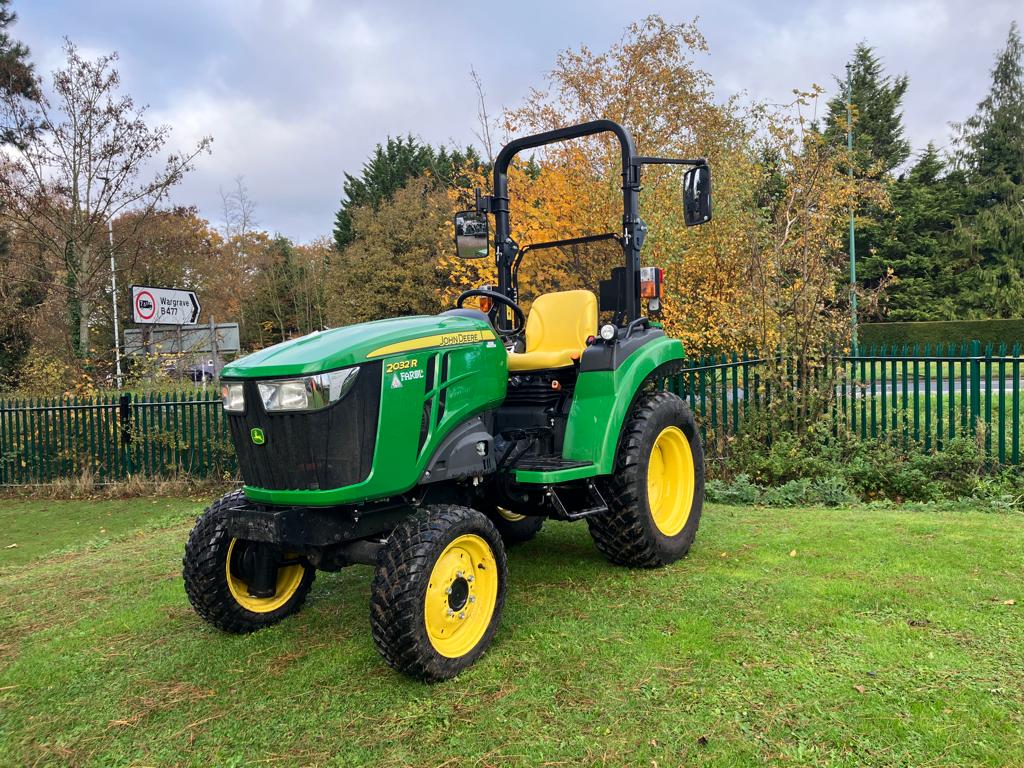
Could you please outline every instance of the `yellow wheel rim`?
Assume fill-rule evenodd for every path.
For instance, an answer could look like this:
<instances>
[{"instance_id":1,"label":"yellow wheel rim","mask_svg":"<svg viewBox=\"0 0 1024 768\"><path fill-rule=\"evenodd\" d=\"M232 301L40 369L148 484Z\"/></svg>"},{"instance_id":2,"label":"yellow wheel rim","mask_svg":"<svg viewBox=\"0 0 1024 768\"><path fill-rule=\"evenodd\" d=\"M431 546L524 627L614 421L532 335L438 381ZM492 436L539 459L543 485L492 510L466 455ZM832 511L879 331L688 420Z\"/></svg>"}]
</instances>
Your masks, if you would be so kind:
<instances>
[{"instance_id":1,"label":"yellow wheel rim","mask_svg":"<svg viewBox=\"0 0 1024 768\"><path fill-rule=\"evenodd\" d=\"M456 658L466 655L480 642L487 630L493 616L497 600L499 581L497 565L491 549L485 540L474 534L465 534L452 541L444 550L433 566L425 595L425 626L431 644L438 653L449 658Z\"/></svg>"},{"instance_id":2,"label":"yellow wheel rim","mask_svg":"<svg viewBox=\"0 0 1024 768\"><path fill-rule=\"evenodd\" d=\"M687 437L677 426L668 426L656 438L649 460L647 472L648 504L655 523L660 532L667 536L674 536L681 532L688 521L693 504L695 488L695 470L692 452Z\"/></svg>"},{"instance_id":3,"label":"yellow wheel rim","mask_svg":"<svg viewBox=\"0 0 1024 768\"><path fill-rule=\"evenodd\" d=\"M504 519L511 522L518 522L527 519L525 515L515 513L505 508L498 507L497 510L498 514Z\"/></svg>"},{"instance_id":4,"label":"yellow wheel rim","mask_svg":"<svg viewBox=\"0 0 1024 768\"><path fill-rule=\"evenodd\" d=\"M239 605L253 613L270 613L284 606L296 593L303 579L305 568L300 564L290 565L278 569L275 596L267 598L254 597L250 595L247 583L240 577L232 572L231 565L234 548L238 540L233 538L228 547L225 569L229 591Z\"/></svg>"}]
</instances>

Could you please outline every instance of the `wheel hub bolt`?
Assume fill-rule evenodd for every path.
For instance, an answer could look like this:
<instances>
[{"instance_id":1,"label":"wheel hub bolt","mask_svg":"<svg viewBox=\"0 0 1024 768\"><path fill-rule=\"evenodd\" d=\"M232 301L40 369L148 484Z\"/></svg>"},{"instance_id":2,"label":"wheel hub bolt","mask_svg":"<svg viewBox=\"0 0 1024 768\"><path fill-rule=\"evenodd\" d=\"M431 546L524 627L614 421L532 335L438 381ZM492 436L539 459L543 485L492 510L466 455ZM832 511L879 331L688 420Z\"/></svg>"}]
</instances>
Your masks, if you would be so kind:
<instances>
[{"instance_id":1,"label":"wheel hub bolt","mask_svg":"<svg viewBox=\"0 0 1024 768\"><path fill-rule=\"evenodd\" d=\"M468 600L470 603L474 603L476 602L476 598L475 595L470 595L472 596L469 596Z\"/></svg>"},{"instance_id":2,"label":"wheel hub bolt","mask_svg":"<svg viewBox=\"0 0 1024 768\"><path fill-rule=\"evenodd\" d=\"M464 611L459 613L459 618L464 620L466 615Z\"/></svg>"}]
</instances>

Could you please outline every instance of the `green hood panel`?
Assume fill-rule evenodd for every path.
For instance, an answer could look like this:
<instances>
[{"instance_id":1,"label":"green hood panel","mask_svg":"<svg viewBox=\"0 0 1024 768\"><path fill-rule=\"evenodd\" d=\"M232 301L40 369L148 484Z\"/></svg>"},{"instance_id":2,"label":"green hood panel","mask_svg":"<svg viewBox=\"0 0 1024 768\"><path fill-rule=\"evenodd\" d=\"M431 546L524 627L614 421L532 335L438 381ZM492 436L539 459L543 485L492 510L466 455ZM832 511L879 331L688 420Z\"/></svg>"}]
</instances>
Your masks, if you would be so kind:
<instances>
[{"instance_id":1,"label":"green hood panel","mask_svg":"<svg viewBox=\"0 0 1024 768\"><path fill-rule=\"evenodd\" d=\"M430 347L446 347L478 342L496 338L487 320L469 317L440 315L392 318L318 332L269 347L241 358L225 366L221 375L226 378L252 378L283 377L313 374L361 363L368 360Z\"/></svg>"}]
</instances>

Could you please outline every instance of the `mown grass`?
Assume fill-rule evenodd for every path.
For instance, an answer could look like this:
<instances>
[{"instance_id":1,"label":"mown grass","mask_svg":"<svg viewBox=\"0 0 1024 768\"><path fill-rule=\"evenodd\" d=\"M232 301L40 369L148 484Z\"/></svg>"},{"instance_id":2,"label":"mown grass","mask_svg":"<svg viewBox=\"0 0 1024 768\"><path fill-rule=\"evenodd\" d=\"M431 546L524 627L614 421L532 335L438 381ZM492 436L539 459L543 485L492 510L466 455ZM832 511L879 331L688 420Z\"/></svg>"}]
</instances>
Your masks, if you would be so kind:
<instances>
[{"instance_id":1,"label":"mown grass","mask_svg":"<svg viewBox=\"0 0 1024 768\"><path fill-rule=\"evenodd\" d=\"M584 525L548 524L537 540L512 551L509 600L494 647L476 666L451 682L428 687L396 675L378 658L369 635L367 609L370 569L356 568L319 576L306 609L279 626L245 637L226 636L206 626L190 611L180 583L180 555L191 511L185 502L172 503L107 543L0 568L0 763L11 765L370 765L379 766L752 765L1024 765L1024 622L1021 615L1024 518L1011 515L927 510L709 508L691 557L665 570L633 571L608 566L594 551ZM33 504L1 503L5 519L33 515ZM89 503L98 520L121 509L116 502ZM46 514L30 518L54 526L55 502L38 502ZM81 515L76 502L64 511Z\"/></svg>"},{"instance_id":2,"label":"mown grass","mask_svg":"<svg viewBox=\"0 0 1024 768\"><path fill-rule=\"evenodd\" d=\"M163 522L178 522L196 511L196 502L185 499L165 498L141 498L97 501L89 500L71 502L56 500L16 500L0 498L0 572L8 566L20 565L44 554L69 548L100 547L128 534Z\"/></svg>"}]
</instances>

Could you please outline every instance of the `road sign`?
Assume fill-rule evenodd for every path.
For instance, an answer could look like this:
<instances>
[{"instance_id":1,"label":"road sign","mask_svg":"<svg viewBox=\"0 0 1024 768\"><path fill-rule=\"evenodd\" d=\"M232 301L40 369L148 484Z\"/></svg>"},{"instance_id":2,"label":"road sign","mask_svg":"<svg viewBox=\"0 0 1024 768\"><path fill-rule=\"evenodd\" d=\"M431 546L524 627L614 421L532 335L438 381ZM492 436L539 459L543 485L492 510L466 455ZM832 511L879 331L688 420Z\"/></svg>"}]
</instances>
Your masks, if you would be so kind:
<instances>
[{"instance_id":1,"label":"road sign","mask_svg":"<svg viewBox=\"0 0 1024 768\"><path fill-rule=\"evenodd\" d=\"M135 323L177 325L195 325L200 315L200 306L195 292L177 289L132 285L131 290L133 319Z\"/></svg>"},{"instance_id":2,"label":"road sign","mask_svg":"<svg viewBox=\"0 0 1024 768\"><path fill-rule=\"evenodd\" d=\"M181 331L175 328L156 328L149 330L138 328L129 328L124 331L125 355L139 355L148 352L152 354L204 354L213 352L228 353L239 351L239 327L237 323L216 323L216 344L213 343L213 335L210 328L205 326Z\"/></svg>"}]
</instances>

